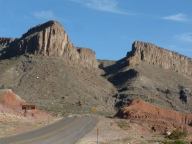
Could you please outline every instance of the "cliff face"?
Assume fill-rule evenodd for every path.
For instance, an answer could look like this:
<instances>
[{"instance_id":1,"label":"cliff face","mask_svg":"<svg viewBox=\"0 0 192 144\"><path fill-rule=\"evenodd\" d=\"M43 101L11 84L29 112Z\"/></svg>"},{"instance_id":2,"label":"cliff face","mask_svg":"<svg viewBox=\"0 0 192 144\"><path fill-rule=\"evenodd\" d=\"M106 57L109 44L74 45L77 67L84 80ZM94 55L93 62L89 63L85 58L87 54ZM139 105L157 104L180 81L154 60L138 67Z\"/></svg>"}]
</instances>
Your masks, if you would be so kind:
<instances>
[{"instance_id":1,"label":"cliff face","mask_svg":"<svg viewBox=\"0 0 192 144\"><path fill-rule=\"evenodd\" d=\"M80 64L86 67L92 67L97 68L98 65L95 57L95 53L92 50L88 49L80 49L80 50L74 47L72 43L71 43L67 34L64 30L60 23L59 23L55 21L50 21L32 28L26 33L22 36L17 45L17 46L21 52L25 52L32 53L37 55L50 56L57 56L65 58L68 61L78 64Z\"/></svg>"},{"instance_id":2,"label":"cliff face","mask_svg":"<svg viewBox=\"0 0 192 144\"><path fill-rule=\"evenodd\" d=\"M93 66L98 67L98 62L96 60L95 51L94 53L91 49L85 48L78 48L77 50L79 54L79 62L84 65L85 64L88 66Z\"/></svg>"},{"instance_id":3,"label":"cliff face","mask_svg":"<svg viewBox=\"0 0 192 144\"><path fill-rule=\"evenodd\" d=\"M163 49L155 45L149 43L136 41L136 42L133 43L132 47L132 51L127 53L127 60L129 64L130 65L134 65L138 64L143 61L148 63L150 64L157 65L165 69L170 69L174 71L191 77L192 75L192 59L186 57L182 55L178 54L174 52L169 51L165 49Z\"/></svg>"},{"instance_id":4,"label":"cliff face","mask_svg":"<svg viewBox=\"0 0 192 144\"><path fill-rule=\"evenodd\" d=\"M49 21L49 22L37 26L32 28L26 33L21 37L17 45L20 51L22 52L26 52L43 55L46 56L62 56L66 50L66 49L70 49L71 51L68 52L72 53L74 48L70 41L69 40L68 36L61 25L57 22L53 21Z\"/></svg>"},{"instance_id":5,"label":"cliff face","mask_svg":"<svg viewBox=\"0 0 192 144\"><path fill-rule=\"evenodd\" d=\"M15 53L20 55L26 53L28 53L36 55L49 56L62 57L68 62L70 62L76 64L80 64L85 67L96 68L98 67L97 61L95 57L95 53L92 50L88 49L78 49L75 47L73 45L70 41L68 36L64 29L60 23L56 21L49 21L45 23L34 27L30 29L24 34L23 34L21 38L16 40L15 41L11 46L11 49L9 49L9 53Z\"/></svg>"}]
</instances>

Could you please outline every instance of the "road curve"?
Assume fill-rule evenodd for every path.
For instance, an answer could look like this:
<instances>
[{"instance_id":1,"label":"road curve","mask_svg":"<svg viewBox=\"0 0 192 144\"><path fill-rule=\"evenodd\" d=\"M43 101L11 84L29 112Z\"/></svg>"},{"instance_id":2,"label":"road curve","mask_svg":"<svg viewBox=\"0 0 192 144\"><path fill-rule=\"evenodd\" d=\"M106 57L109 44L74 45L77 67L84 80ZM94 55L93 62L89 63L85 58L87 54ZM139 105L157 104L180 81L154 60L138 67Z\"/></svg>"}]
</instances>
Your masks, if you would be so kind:
<instances>
[{"instance_id":1,"label":"road curve","mask_svg":"<svg viewBox=\"0 0 192 144\"><path fill-rule=\"evenodd\" d=\"M40 129L26 133L9 137L0 139L0 144L74 144L77 140L81 138L92 129L94 128L97 122L97 120L95 117L87 116L83 116L79 117L71 117L65 118L55 123Z\"/></svg>"}]
</instances>

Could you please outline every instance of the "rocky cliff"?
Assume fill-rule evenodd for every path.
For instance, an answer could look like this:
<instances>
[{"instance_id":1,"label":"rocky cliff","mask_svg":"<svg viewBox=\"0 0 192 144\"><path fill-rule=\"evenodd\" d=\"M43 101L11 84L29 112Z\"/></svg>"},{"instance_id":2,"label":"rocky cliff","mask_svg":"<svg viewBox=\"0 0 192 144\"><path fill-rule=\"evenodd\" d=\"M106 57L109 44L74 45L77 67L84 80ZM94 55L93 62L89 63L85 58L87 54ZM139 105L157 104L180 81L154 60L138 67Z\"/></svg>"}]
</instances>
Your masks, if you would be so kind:
<instances>
[{"instance_id":1,"label":"rocky cliff","mask_svg":"<svg viewBox=\"0 0 192 144\"><path fill-rule=\"evenodd\" d=\"M78 48L77 50L79 54L79 59L80 61L79 62L84 65L86 63L88 65L98 67L98 62L96 60L95 51L94 53L91 49L87 48Z\"/></svg>"},{"instance_id":2,"label":"rocky cliff","mask_svg":"<svg viewBox=\"0 0 192 144\"><path fill-rule=\"evenodd\" d=\"M127 53L127 60L129 64L130 65L134 65L138 64L143 61L148 63L150 64L157 65L165 69L170 69L174 71L191 77L192 75L192 59L189 58L184 56L159 47L150 43L135 41L132 46L132 51Z\"/></svg>"},{"instance_id":3,"label":"rocky cliff","mask_svg":"<svg viewBox=\"0 0 192 144\"><path fill-rule=\"evenodd\" d=\"M18 39L11 45L11 49L9 49L9 53L15 54L15 53L20 55L26 53L37 55L47 56L58 57L63 57L66 61L71 62L76 64L80 64L85 67L97 68L98 66L97 61L95 57L95 52L89 49L78 49L71 43L67 34L62 26L59 22L55 21L49 21L45 23L34 27L30 29Z\"/></svg>"},{"instance_id":4,"label":"rocky cliff","mask_svg":"<svg viewBox=\"0 0 192 144\"><path fill-rule=\"evenodd\" d=\"M53 21L49 21L45 23L32 28L22 36L17 44L18 49L22 52L26 52L36 54L40 54L46 56L61 56L65 55L65 53L66 49L70 49L68 52L70 56L70 53L76 53L72 44L69 40L67 33L65 32L63 28L58 22Z\"/></svg>"}]
</instances>

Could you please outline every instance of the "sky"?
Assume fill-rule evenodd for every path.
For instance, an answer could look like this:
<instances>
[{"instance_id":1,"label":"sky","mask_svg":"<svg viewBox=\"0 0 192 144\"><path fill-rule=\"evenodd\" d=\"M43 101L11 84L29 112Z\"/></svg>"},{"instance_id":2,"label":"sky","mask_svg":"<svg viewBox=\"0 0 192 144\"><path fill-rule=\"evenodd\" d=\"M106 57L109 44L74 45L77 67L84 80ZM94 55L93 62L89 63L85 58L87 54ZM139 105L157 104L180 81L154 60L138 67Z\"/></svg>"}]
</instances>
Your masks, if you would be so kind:
<instances>
[{"instance_id":1,"label":"sky","mask_svg":"<svg viewBox=\"0 0 192 144\"><path fill-rule=\"evenodd\" d=\"M177 52L187 56L192 57L192 0L16 0L0 0L0 37L19 37L31 27L49 20L57 20L63 25L65 30L68 34L72 42L75 46L91 48L95 51L98 59L103 59L118 60L125 56L127 52L131 50L132 43L136 40L144 41L156 44L157 45Z\"/></svg>"}]
</instances>

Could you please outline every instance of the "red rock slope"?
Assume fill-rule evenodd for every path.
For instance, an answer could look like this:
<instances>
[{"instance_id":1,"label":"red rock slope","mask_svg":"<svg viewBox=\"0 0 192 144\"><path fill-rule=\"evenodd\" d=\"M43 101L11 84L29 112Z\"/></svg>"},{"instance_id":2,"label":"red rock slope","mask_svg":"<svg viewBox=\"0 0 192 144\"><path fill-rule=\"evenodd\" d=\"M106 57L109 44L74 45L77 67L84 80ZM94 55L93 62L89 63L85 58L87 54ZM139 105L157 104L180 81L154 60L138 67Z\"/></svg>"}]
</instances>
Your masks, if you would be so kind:
<instances>
[{"instance_id":1,"label":"red rock slope","mask_svg":"<svg viewBox=\"0 0 192 144\"><path fill-rule=\"evenodd\" d=\"M131 120L136 121L147 126L155 131L165 132L167 130L172 130L176 128L184 128L188 130L188 131L192 131L192 127L190 125L192 121L192 114L182 113L176 111L170 110L163 108L161 108L151 104L138 99L130 102L127 107L125 107L118 112L117 115L119 117Z\"/></svg>"},{"instance_id":2,"label":"red rock slope","mask_svg":"<svg viewBox=\"0 0 192 144\"><path fill-rule=\"evenodd\" d=\"M22 110L22 105L28 104L26 102L17 95L11 90L10 89L6 89L4 90L0 90L0 120L5 119L11 116L17 116L17 118L22 118L34 120L42 120L48 118L46 117L51 117L45 112L41 111L37 109L33 110L27 110L26 114L24 110Z\"/></svg>"}]
</instances>

